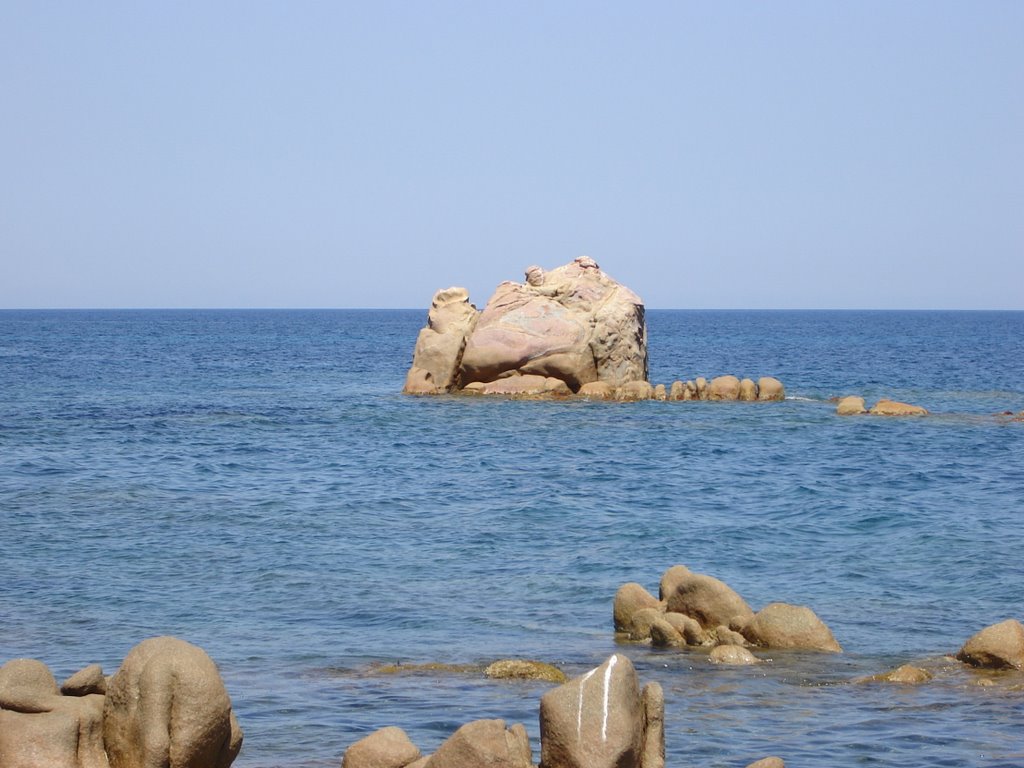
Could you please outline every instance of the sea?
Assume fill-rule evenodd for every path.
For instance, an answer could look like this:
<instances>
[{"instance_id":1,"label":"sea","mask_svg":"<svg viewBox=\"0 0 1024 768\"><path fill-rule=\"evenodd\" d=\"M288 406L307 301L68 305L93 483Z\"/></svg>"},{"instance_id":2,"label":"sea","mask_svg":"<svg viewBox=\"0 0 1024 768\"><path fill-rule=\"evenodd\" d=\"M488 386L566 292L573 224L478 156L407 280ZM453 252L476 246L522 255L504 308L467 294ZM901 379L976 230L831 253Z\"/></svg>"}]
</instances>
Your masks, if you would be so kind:
<instances>
[{"instance_id":1,"label":"sea","mask_svg":"<svg viewBox=\"0 0 1024 768\"><path fill-rule=\"evenodd\" d=\"M0 311L0 661L27 656L45 661L60 681L91 662L113 673L132 646L151 635L176 635L204 648L218 664L246 737L237 767L337 766L347 746L382 726L400 725L426 754L471 719L497 718L525 724L539 760L538 703L550 682L488 680L482 669L497 658L529 658L556 664L571 678L620 653L632 659L642 682L657 681L665 688L667 766L737 767L776 754L790 766L1024 766L1024 673L984 674L950 659L972 634L1006 618L1024 619L1024 424L1004 414L1024 412L1024 311L648 311L651 381L661 383L726 374L779 377L788 397L779 403L521 401L459 396L411 397L400 393L425 310L412 310ZM810 606L834 632L843 654L758 652L764 663L750 667L715 667L701 650L660 649L615 638L612 599L620 584L637 581L656 594L661 573L676 563L724 580L757 609L775 600ZM931 411L926 418L838 417L833 398L850 394L915 403ZM935 675L917 687L864 681L908 662Z\"/></svg>"}]
</instances>

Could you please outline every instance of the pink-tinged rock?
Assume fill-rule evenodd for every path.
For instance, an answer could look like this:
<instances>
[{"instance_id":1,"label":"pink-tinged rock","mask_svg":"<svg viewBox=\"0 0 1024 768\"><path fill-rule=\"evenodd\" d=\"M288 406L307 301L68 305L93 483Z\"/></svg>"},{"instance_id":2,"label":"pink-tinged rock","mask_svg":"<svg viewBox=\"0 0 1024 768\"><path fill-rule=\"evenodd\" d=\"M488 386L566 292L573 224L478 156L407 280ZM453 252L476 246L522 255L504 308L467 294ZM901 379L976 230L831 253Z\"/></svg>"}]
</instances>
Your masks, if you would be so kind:
<instances>
[{"instance_id":1,"label":"pink-tinged rock","mask_svg":"<svg viewBox=\"0 0 1024 768\"><path fill-rule=\"evenodd\" d=\"M599 667L549 692L542 697L540 711L541 749L540 768L661 768L664 753L663 698L659 686L641 693L635 669L627 657L615 654Z\"/></svg>"},{"instance_id":2,"label":"pink-tinged rock","mask_svg":"<svg viewBox=\"0 0 1024 768\"><path fill-rule=\"evenodd\" d=\"M711 629L721 625L727 625L736 618L744 622L754 614L749 605L733 590L723 582L713 577L701 574L692 573L677 580L674 592L667 596L667 610L684 614L698 621L704 629Z\"/></svg>"},{"instance_id":3,"label":"pink-tinged rock","mask_svg":"<svg viewBox=\"0 0 1024 768\"><path fill-rule=\"evenodd\" d=\"M781 381L773 377L760 377L757 384L758 394L757 400L762 401L781 401L785 399L785 389Z\"/></svg>"},{"instance_id":4,"label":"pink-tinged rock","mask_svg":"<svg viewBox=\"0 0 1024 768\"><path fill-rule=\"evenodd\" d=\"M1024 626L1017 620L1010 619L985 628L970 638L955 656L958 660L976 667L991 669L1009 669L1024 670Z\"/></svg>"},{"instance_id":5,"label":"pink-tinged rock","mask_svg":"<svg viewBox=\"0 0 1024 768\"><path fill-rule=\"evenodd\" d=\"M478 312L468 300L468 293L465 288L454 287L438 291L434 296L426 325L420 332L416 343L412 365L407 375L406 384L403 391L407 394L435 394L449 391L458 386L457 376L467 338L476 323Z\"/></svg>"},{"instance_id":6,"label":"pink-tinged rock","mask_svg":"<svg viewBox=\"0 0 1024 768\"><path fill-rule=\"evenodd\" d=\"M470 768L478 766L489 768L532 768L532 752L526 730L520 723L507 729L504 720L478 720L463 725L439 747L426 763L427 768Z\"/></svg>"},{"instance_id":7,"label":"pink-tinged rock","mask_svg":"<svg viewBox=\"0 0 1024 768\"><path fill-rule=\"evenodd\" d=\"M512 397L533 397L544 398L565 397L570 396L572 392L563 380L557 378L529 375L515 375L503 378L496 381L484 384L480 391L486 395L496 395Z\"/></svg>"},{"instance_id":8,"label":"pink-tinged rock","mask_svg":"<svg viewBox=\"0 0 1024 768\"><path fill-rule=\"evenodd\" d=\"M928 411L923 407L891 400L881 399L870 409L869 413L876 415L889 416L921 416L928 415Z\"/></svg>"},{"instance_id":9,"label":"pink-tinged rock","mask_svg":"<svg viewBox=\"0 0 1024 768\"><path fill-rule=\"evenodd\" d=\"M742 629L742 635L754 645L771 648L839 652L843 650L829 629L809 607L792 605L783 603L773 603L760 610Z\"/></svg>"},{"instance_id":10,"label":"pink-tinged rock","mask_svg":"<svg viewBox=\"0 0 1024 768\"><path fill-rule=\"evenodd\" d=\"M111 768L227 768L236 757L241 746L242 734L231 708L231 702L215 664L202 649L174 637L158 637L143 641L130 651L119 669L108 682L103 725L104 741Z\"/></svg>"},{"instance_id":11,"label":"pink-tinged rock","mask_svg":"<svg viewBox=\"0 0 1024 768\"><path fill-rule=\"evenodd\" d=\"M420 751L401 728L390 726L378 730L349 746L343 755L342 768L404 768L421 757Z\"/></svg>"},{"instance_id":12,"label":"pink-tinged rock","mask_svg":"<svg viewBox=\"0 0 1024 768\"><path fill-rule=\"evenodd\" d=\"M531 266L525 283L502 282L488 302L467 342L461 365L461 382L492 381L511 371L560 378L575 392L586 382L604 381L615 387L625 382L647 379L647 342L643 303L635 294L603 273L592 259L581 257L571 263L547 273Z\"/></svg>"},{"instance_id":13,"label":"pink-tinged rock","mask_svg":"<svg viewBox=\"0 0 1024 768\"><path fill-rule=\"evenodd\" d=\"M740 381L736 376L730 375L726 375L713 378L707 388L707 399L714 401L733 401L738 399L740 394Z\"/></svg>"}]
</instances>

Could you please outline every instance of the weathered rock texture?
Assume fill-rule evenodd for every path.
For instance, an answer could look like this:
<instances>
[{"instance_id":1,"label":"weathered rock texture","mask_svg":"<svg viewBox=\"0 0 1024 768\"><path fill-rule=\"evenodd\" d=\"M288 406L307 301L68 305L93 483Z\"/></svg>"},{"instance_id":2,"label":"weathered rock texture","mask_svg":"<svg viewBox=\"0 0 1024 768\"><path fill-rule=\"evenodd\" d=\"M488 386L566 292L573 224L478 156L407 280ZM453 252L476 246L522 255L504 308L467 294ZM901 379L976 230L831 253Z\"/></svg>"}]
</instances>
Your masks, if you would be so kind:
<instances>
[{"instance_id":1,"label":"weathered rock texture","mask_svg":"<svg viewBox=\"0 0 1024 768\"><path fill-rule=\"evenodd\" d=\"M616 653L600 666L545 694L541 700L540 717L541 745L540 768L662 768L664 762L663 695L657 683L649 683L642 694L635 670L627 657Z\"/></svg>"},{"instance_id":2,"label":"weathered rock texture","mask_svg":"<svg viewBox=\"0 0 1024 768\"><path fill-rule=\"evenodd\" d=\"M965 643L956 656L958 660L979 668L1024 670L1024 626L1017 620L1010 619L985 628L973 636Z\"/></svg>"},{"instance_id":3,"label":"weathered rock texture","mask_svg":"<svg viewBox=\"0 0 1024 768\"><path fill-rule=\"evenodd\" d=\"M71 676L59 689L47 665L32 659L17 659L0 667L0 768L226 768L237 754L243 737L231 712L230 701L213 663L202 650L174 638L155 638L137 645L108 684L99 665L92 665Z\"/></svg>"},{"instance_id":4,"label":"weathered rock texture","mask_svg":"<svg viewBox=\"0 0 1024 768\"><path fill-rule=\"evenodd\" d=\"M782 603L773 603L760 610L742 629L742 635L754 645L773 648L841 652L842 649L829 629L810 608Z\"/></svg>"},{"instance_id":5,"label":"weathered rock texture","mask_svg":"<svg viewBox=\"0 0 1024 768\"><path fill-rule=\"evenodd\" d=\"M435 295L426 326L420 333L404 391L411 394L430 394L460 390L473 382L491 383L516 375L560 379L573 393L589 382L604 382L614 389L632 381L647 381L647 336L644 305L637 295L605 274L592 259L585 256L547 273L537 266L526 269L526 283L503 282L479 314L469 302L465 288L448 288ZM512 394L499 389L484 390L483 394Z\"/></svg>"},{"instance_id":6,"label":"weathered rock texture","mask_svg":"<svg viewBox=\"0 0 1024 768\"><path fill-rule=\"evenodd\" d=\"M891 416L921 416L928 415L928 411L924 408L920 406L885 399L881 399L868 412L874 415Z\"/></svg>"},{"instance_id":7,"label":"weathered rock texture","mask_svg":"<svg viewBox=\"0 0 1024 768\"><path fill-rule=\"evenodd\" d=\"M148 768L153 765L174 768L225 768L234 760L241 746L242 734L232 712L230 699L214 663L202 649L174 637L156 637L142 642L131 650L118 671L109 681L104 710L103 734L111 768Z\"/></svg>"},{"instance_id":8,"label":"weathered rock texture","mask_svg":"<svg viewBox=\"0 0 1024 768\"><path fill-rule=\"evenodd\" d=\"M547 663L533 660L519 659L504 659L493 662L484 671L485 676L495 679L529 679L560 683L566 682L566 675L559 668Z\"/></svg>"},{"instance_id":9,"label":"weathered rock texture","mask_svg":"<svg viewBox=\"0 0 1024 768\"><path fill-rule=\"evenodd\" d=\"M575 392L587 382L604 381L616 387L631 381L647 380L647 338L644 305L638 296L603 273L592 259L580 256L574 262L546 273L538 267L528 268L526 283L505 282L500 285L488 302L467 342L460 366L462 382L493 381L509 373L534 374L561 379Z\"/></svg>"},{"instance_id":10,"label":"weathered rock texture","mask_svg":"<svg viewBox=\"0 0 1024 768\"><path fill-rule=\"evenodd\" d=\"M507 729L504 720L478 720L463 725L439 747L426 763L429 768L465 768L469 766L486 766L490 768L532 768L532 754L527 733L523 725L517 724Z\"/></svg>"},{"instance_id":11,"label":"weathered rock texture","mask_svg":"<svg viewBox=\"0 0 1024 768\"><path fill-rule=\"evenodd\" d=\"M850 415L857 415L867 413L864 398L859 396L846 396L838 399L836 410L837 415L845 416Z\"/></svg>"},{"instance_id":12,"label":"weathered rock texture","mask_svg":"<svg viewBox=\"0 0 1024 768\"><path fill-rule=\"evenodd\" d=\"M458 387L457 377L468 335L476 324L479 313L469 301L468 293L465 288L454 287L438 291L434 296L428 315L427 325L420 332L415 346L413 362L407 376L404 392L408 394L434 394L446 392Z\"/></svg>"},{"instance_id":13,"label":"weathered rock texture","mask_svg":"<svg viewBox=\"0 0 1024 768\"><path fill-rule=\"evenodd\" d=\"M382 728L354 743L345 751L342 762L342 768L403 768L421 757L420 751L401 728L390 726Z\"/></svg>"}]
</instances>

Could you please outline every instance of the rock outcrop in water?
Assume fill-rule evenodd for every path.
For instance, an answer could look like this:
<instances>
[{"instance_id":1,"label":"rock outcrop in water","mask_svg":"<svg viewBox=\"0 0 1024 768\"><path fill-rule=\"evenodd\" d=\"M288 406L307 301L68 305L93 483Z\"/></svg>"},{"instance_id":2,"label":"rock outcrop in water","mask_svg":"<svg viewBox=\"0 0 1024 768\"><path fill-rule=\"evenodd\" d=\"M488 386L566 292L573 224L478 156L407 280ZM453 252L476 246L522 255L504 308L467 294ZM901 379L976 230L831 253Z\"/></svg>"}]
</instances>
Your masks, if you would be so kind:
<instances>
[{"instance_id":1,"label":"rock outcrop in water","mask_svg":"<svg viewBox=\"0 0 1024 768\"><path fill-rule=\"evenodd\" d=\"M666 571L660 581L659 598L655 598L641 585L635 582L622 585L617 592L613 604L613 622L617 632L628 634L630 641L649 641L658 646L693 646L709 648L720 646L739 646L833 652L842 652L841 647L825 624L807 607L775 602L755 613L742 597L723 582L711 576L693 573L683 565L675 565ZM720 659L739 659L742 655L722 653Z\"/></svg>"},{"instance_id":2,"label":"rock outcrop in water","mask_svg":"<svg viewBox=\"0 0 1024 768\"><path fill-rule=\"evenodd\" d=\"M562 381L573 393L588 382L603 381L614 387L647 379L647 336L644 305L637 295L605 274L592 259L584 256L549 272L533 265L527 269L525 283L503 282L479 315L469 302L465 290L453 288L436 293L426 328L420 333L405 388L406 393L420 394L456 391L476 382L485 384L522 376L535 376Z\"/></svg>"},{"instance_id":3,"label":"rock outcrop in water","mask_svg":"<svg viewBox=\"0 0 1024 768\"><path fill-rule=\"evenodd\" d=\"M1011 669L1024 671L1024 625L1012 618L985 628L970 638L962 647L955 657L959 660L974 667L989 669Z\"/></svg>"},{"instance_id":4,"label":"rock outcrop in water","mask_svg":"<svg viewBox=\"0 0 1024 768\"><path fill-rule=\"evenodd\" d=\"M0 667L0 766L23 768L146 768L228 768L241 748L242 733L231 709L230 699L212 660L201 649L176 638L164 637L147 640L132 649L119 671L108 681L95 664L70 677L59 690L47 665L33 659L16 659Z\"/></svg>"},{"instance_id":5,"label":"rock outcrop in water","mask_svg":"<svg viewBox=\"0 0 1024 768\"><path fill-rule=\"evenodd\" d=\"M540 701L541 768L664 768L664 697L659 683L649 683L641 689L635 669L628 658L616 653L600 666L549 691ZM420 752L401 729L390 727L384 728L352 744L343 755L342 768L464 768L468 766L489 766L493 768L532 768L532 750L526 730L520 723L507 728L503 720L477 720L463 725L429 757L421 757Z\"/></svg>"}]
</instances>

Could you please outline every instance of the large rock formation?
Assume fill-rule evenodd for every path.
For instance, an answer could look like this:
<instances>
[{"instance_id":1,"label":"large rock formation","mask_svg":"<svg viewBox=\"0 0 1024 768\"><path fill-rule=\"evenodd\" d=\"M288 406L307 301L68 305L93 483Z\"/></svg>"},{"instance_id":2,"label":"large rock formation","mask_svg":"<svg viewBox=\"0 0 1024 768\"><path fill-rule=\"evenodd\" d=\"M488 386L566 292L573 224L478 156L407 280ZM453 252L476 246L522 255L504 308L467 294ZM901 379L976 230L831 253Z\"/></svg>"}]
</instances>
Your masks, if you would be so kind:
<instances>
[{"instance_id":1,"label":"large rock formation","mask_svg":"<svg viewBox=\"0 0 1024 768\"><path fill-rule=\"evenodd\" d=\"M526 283L503 282L478 316L463 288L452 288L436 293L426 327L420 333L405 388L406 393L425 394L459 390L474 382L490 382L516 375L533 375L561 380L575 393L585 383L603 381L615 388L632 381L647 381L648 365L644 304L637 295L605 274L593 260L585 256L547 273L535 265L526 270Z\"/></svg>"},{"instance_id":2,"label":"large rock formation","mask_svg":"<svg viewBox=\"0 0 1024 768\"><path fill-rule=\"evenodd\" d=\"M956 655L957 659L974 667L993 669L1009 669L1024 670L1024 625L1012 618L1002 622L986 627L968 640Z\"/></svg>"},{"instance_id":3,"label":"large rock formation","mask_svg":"<svg viewBox=\"0 0 1024 768\"><path fill-rule=\"evenodd\" d=\"M108 684L99 665L91 665L70 677L59 689L47 665L33 659L17 659L0 667L0 768L227 768L240 750L242 734L232 712L230 701L213 662L201 649L173 637L148 639L134 648Z\"/></svg>"}]
</instances>

